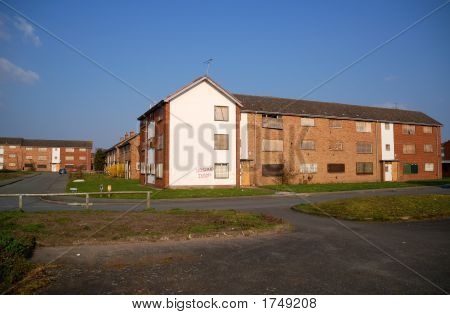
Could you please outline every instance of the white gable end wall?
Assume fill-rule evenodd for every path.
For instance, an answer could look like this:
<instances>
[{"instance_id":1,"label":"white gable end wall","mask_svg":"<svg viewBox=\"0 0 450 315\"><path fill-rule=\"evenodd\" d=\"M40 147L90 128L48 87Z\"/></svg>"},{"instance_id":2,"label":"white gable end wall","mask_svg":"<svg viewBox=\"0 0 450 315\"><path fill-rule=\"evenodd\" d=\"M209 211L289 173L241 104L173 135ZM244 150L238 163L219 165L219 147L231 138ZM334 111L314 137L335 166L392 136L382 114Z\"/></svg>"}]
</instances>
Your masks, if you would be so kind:
<instances>
[{"instance_id":1,"label":"white gable end wall","mask_svg":"<svg viewBox=\"0 0 450 315\"><path fill-rule=\"evenodd\" d=\"M169 186L205 186L236 185L236 107L235 103L207 82L203 81L189 90L170 101L170 124L169 171ZM228 150L214 150L214 134L228 134ZM214 121L214 106L228 106L229 116L229 121ZM229 178L215 178L214 169L215 163L229 163Z\"/></svg>"}]
</instances>

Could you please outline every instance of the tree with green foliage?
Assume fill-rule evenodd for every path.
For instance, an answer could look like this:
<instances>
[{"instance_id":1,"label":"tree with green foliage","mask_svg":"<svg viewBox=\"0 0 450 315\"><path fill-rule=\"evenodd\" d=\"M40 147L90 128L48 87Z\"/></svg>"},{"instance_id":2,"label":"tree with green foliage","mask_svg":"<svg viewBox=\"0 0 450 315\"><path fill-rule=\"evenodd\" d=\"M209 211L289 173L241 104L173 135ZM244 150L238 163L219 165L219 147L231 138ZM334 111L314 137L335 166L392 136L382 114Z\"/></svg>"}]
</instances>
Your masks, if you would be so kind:
<instances>
[{"instance_id":1,"label":"tree with green foliage","mask_svg":"<svg viewBox=\"0 0 450 315\"><path fill-rule=\"evenodd\" d=\"M106 163L106 154L104 150L100 148L99 147L96 151L94 159L94 170L97 171L103 171Z\"/></svg>"}]
</instances>

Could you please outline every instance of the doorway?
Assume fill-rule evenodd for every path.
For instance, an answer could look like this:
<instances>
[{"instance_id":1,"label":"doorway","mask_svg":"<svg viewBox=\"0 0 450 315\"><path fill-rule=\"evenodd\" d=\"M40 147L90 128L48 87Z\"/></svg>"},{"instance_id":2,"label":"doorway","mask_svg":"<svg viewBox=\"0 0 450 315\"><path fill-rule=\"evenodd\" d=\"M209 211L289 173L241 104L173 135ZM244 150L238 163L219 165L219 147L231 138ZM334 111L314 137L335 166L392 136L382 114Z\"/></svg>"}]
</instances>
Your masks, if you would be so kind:
<instances>
[{"instance_id":1,"label":"doorway","mask_svg":"<svg viewBox=\"0 0 450 315\"><path fill-rule=\"evenodd\" d=\"M241 186L250 186L250 161L241 161L240 170L240 182Z\"/></svg>"},{"instance_id":2,"label":"doorway","mask_svg":"<svg viewBox=\"0 0 450 315\"><path fill-rule=\"evenodd\" d=\"M384 181L389 182L391 182L393 180L392 171L392 163L385 163L384 166Z\"/></svg>"}]
</instances>

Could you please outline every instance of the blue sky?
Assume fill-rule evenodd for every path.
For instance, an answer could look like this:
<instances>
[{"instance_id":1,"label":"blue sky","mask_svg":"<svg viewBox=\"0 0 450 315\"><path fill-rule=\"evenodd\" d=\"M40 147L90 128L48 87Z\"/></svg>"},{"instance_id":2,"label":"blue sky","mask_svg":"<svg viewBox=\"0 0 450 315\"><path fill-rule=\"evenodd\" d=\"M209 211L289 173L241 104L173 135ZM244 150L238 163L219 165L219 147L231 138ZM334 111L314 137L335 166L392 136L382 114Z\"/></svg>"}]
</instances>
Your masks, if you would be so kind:
<instances>
[{"instance_id":1,"label":"blue sky","mask_svg":"<svg viewBox=\"0 0 450 315\"><path fill-rule=\"evenodd\" d=\"M214 58L209 75L229 91L249 94L299 98L310 89L417 20L445 1L156 1L7 1L8 3L135 86L151 99L158 100L205 72L203 60ZM106 74L0 3L0 135L36 138L89 139L94 141L96 147L108 147L127 131L137 129L137 117L150 107L148 100ZM450 33L450 4L377 52L307 97L311 99L354 104L393 107L423 111L444 124L443 141L450 138Z\"/></svg>"}]
</instances>

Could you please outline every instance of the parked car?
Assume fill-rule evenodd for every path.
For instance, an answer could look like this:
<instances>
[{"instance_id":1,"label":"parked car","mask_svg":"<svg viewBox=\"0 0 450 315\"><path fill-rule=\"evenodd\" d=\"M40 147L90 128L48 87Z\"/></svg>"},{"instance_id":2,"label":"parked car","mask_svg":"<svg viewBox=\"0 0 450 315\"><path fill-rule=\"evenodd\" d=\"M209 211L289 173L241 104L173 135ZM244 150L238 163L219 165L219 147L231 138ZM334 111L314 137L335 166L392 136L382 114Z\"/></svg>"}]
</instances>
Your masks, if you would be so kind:
<instances>
[{"instance_id":1,"label":"parked car","mask_svg":"<svg viewBox=\"0 0 450 315\"><path fill-rule=\"evenodd\" d=\"M59 171L59 174L67 174L67 170L65 168L61 168Z\"/></svg>"}]
</instances>

